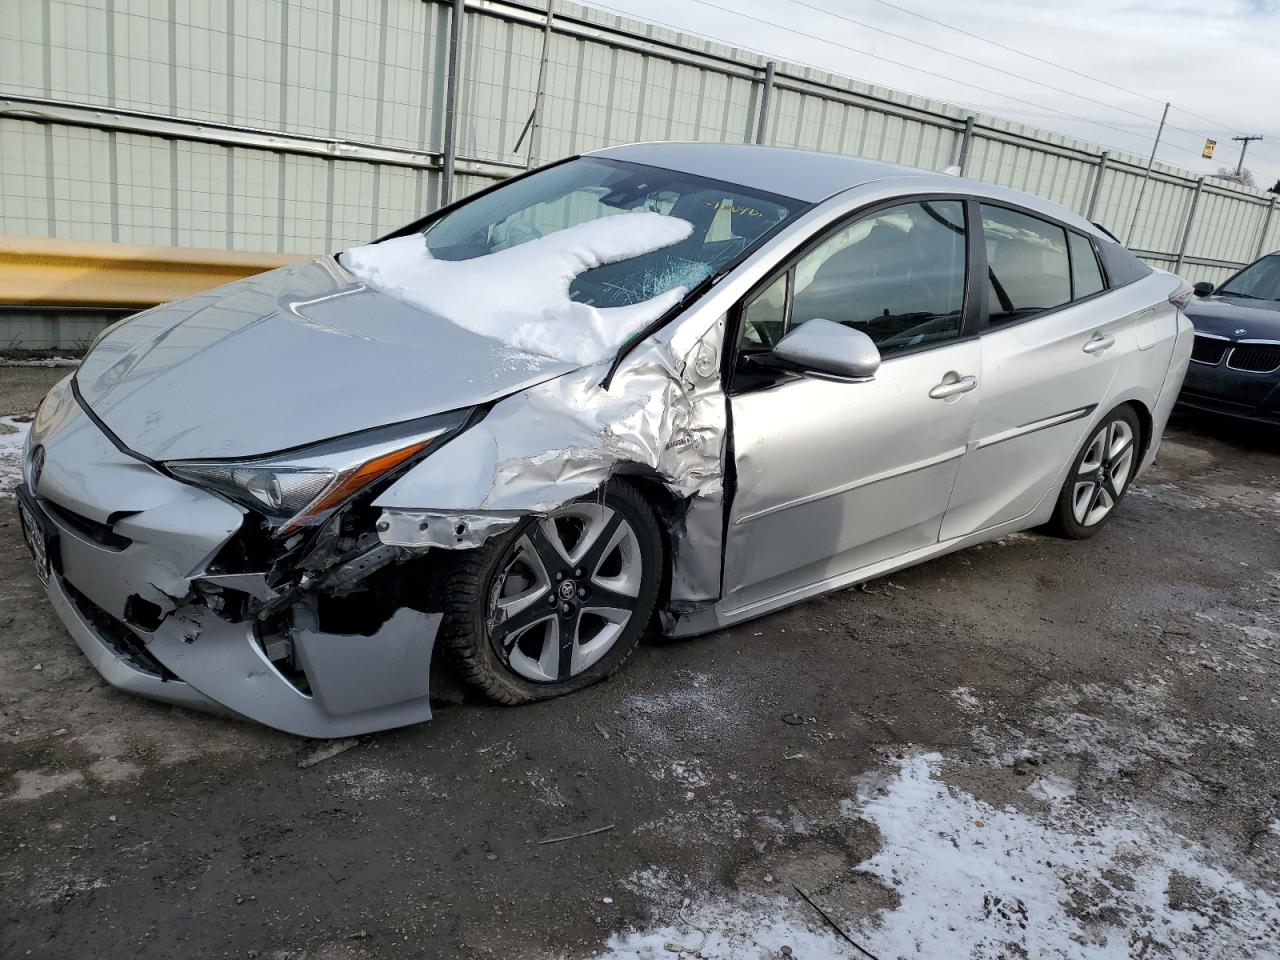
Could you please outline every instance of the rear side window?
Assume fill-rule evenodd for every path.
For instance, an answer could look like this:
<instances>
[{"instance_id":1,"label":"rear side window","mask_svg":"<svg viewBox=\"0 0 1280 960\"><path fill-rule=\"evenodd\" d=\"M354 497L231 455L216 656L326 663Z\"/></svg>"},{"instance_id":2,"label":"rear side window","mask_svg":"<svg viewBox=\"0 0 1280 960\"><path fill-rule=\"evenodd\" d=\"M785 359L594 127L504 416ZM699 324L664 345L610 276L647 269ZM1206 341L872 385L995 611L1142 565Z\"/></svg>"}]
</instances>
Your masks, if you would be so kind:
<instances>
[{"instance_id":1,"label":"rear side window","mask_svg":"<svg viewBox=\"0 0 1280 960\"><path fill-rule=\"evenodd\" d=\"M1082 235L1073 233L1069 237L1074 300L1078 300L1103 291L1105 285L1092 243Z\"/></svg>"},{"instance_id":2,"label":"rear side window","mask_svg":"<svg viewBox=\"0 0 1280 960\"><path fill-rule=\"evenodd\" d=\"M1003 208L981 205L981 214L989 269L987 296L990 325L995 326L1024 319L1071 301L1071 278L1066 231L1062 228L1033 217Z\"/></svg>"},{"instance_id":3,"label":"rear side window","mask_svg":"<svg viewBox=\"0 0 1280 960\"><path fill-rule=\"evenodd\" d=\"M1112 289L1142 279L1152 273L1152 268L1137 258L1133 253L1117 242L1112 242L1103 238L1098 238L1098 249Z\"/></svg>"}]
</instances>

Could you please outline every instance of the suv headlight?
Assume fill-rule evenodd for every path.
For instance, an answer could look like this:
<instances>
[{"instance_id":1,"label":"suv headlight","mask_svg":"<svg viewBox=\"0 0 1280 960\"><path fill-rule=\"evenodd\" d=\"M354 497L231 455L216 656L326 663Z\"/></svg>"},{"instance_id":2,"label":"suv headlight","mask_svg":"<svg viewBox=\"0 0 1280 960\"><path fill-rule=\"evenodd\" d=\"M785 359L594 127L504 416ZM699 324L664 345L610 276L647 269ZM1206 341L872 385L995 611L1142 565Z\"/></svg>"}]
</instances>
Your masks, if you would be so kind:
<instances>
[{"instance_id":1,"label":"suv headlight","mask_svg":"<svg viewBox=\"0 0 1280 960\"><path fill-rule=\"evenodd\" d=\"M267 517L276 528L275 535L284 535L300 527L320 522L354 495L464 427L471 411L461 410L380 428L272 456L243 460L170 461L163 465L174 477L221 494Z\"/></svg>"}]
</instances>

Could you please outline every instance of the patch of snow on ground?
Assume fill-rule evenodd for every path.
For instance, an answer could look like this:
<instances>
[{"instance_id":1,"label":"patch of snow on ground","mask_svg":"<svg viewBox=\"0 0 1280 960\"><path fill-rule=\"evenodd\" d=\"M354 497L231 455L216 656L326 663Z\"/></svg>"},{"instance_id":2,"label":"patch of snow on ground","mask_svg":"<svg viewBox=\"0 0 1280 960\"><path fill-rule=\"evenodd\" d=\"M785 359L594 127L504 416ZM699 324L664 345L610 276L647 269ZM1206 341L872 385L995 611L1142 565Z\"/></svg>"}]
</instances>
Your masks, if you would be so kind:
<instances>
[{"instance_id":1,"label":"patch of snow on ground","mask_svg":"<svg viewBox=\"0 0 1280 960\"><path fill-rule=\"evenodd\" d=\"M67 367L77 367L82 363L80 359L68 357L51 357L47 358L0 358L0 367L42 367L46 368Z\"/></svg>"},{"instance_id":2,"label":"patch of snow on ground","mask_svg":"<svg viewBox=\"0 0 1280 960\"><path fill-rule=\"evenodd\" d=\"M22 481L21 460L23 447L31 423L18 420L13 417L0 417L0 498L11 497L15 487Z\"/></svg>"},{"instance_id":3,"label":"patch of snow on ground","mask_svg":"<svg viewBox=\"0 0 1280 960\"><path fill-rule=\"evenodd\" d=\"M344 267L362 281L388 295L527 353L583 364L596 363L613 353L624 341L677 303L686 291L682 286L630 306L602 308L570 300L571 280L589 269L663 249L688 237L693 227L687 220L650 212L640 212L591 220L487 255L455 261L433 259L421 234L416 233L375 244L353 247L340 256Z\"/></svg>"},{"instance_id":4,"label":"patch of snow on ground","mask_svg":"<svg viewBox=\"0 0 1280 960\"><path fill-rule=\"evenodd\" d=\"M1027 788L1028 793L1050 803L1061 800L1069 799L1075 795L1074 785L1064 777L1052 775L1048 775L1036 778Z\"/></svg>"},{"instance_id":5,"label":"patch of snow on ground","mask_svg":"<svg viewBox=\"0 0 1280 960\"><path fill-rule=\"evenodd\" d=\"M857 866L898 893L901 905L853 936L881 958L905 956L948 957L1029 956L1078 960L1146 956L1196 957L1208 960L1273 957L1280 939L1280 903L1274 895L1242 882L1198 845L1187 842L1151 816L1137 811L1099 813L1067 797L1049 797L1053 813L1042 819L1009 808L999 809L943 782L937 777L943 760L939 754L908 754L897 762L897 772L877 787L868 783L860 794L862 816L877 826L885 842L876 854Z\"/></svg>"},{"instance_id":6,"label":"patch of snow on ground","mask_svg":"<svg viewBox=\"0 0 1280 960\"><path fill-rule=\"evenodd\" d=\"M978 713L982 712L982 704L973 694L969 687L962 686L954 689L950 692L952 699L965 711L974 713Z\"/></svg>"}]
</instances>

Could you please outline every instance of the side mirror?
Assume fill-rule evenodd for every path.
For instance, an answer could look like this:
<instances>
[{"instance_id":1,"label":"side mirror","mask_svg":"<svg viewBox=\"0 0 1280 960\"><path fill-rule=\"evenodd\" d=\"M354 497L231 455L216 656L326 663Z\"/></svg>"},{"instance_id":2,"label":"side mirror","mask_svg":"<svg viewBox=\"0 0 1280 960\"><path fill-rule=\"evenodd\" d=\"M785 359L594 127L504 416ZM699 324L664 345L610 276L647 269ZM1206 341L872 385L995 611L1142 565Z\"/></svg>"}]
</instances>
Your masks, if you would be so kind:
<instances>
[{"instance_id":1,"label":"side mirror","mask_svg":"<svg viewBox=\"0 0 1280 960\"><path fill-rule=\"evenodd\" d=\"M799 325L786 334L773 349L773 357L804 372L849 381L869 380L874 376L881 362L880 353L874 342L862 331L823 319L815 318Z\"/></svg>"},{"instance_id":2,"label":"side mirror","mask_svg":"<svg viewBox=\"0 0 1280 960\"><path fill-rule=\"evenodd\" d=\"M1194 284L1193 289L1194 294L1198 297L1206 297L1212 295L1215 289L1215 285L1212 282L1202 281Z\"/></svg>"}]
</instances>

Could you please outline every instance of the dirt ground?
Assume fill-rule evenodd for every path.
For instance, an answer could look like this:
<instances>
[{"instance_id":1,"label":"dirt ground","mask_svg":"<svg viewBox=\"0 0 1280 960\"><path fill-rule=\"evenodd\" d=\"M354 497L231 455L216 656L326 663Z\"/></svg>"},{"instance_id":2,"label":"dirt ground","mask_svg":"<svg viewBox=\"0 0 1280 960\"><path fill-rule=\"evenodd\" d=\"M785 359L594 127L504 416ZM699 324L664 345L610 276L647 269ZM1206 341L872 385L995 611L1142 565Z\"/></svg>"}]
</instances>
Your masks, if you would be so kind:
<instances>
[{"instance_id":1,"label":"dirt ground","mask_svg":"<svg viewBox=\"0 0 1280 960\"><path fill-rule=\"evenodd\" d=\"M469 700L440 704L433 723L378 735L305 770L296 761L315 745L270 730L138 700L109 689L86 663L43 599L6 497L0 509L0 957L524 958L587 957L1149 957L1280 957L1280 437L1179 417L1154 469L1132 489L1114 523L1092 541L1071 543L1032 533L1009 537L699 640L646 643L618 678L568 699L511 710ZM28 413L45 387L67 371L0 369L0 414Z\"/></svg>"}]
</instances>

